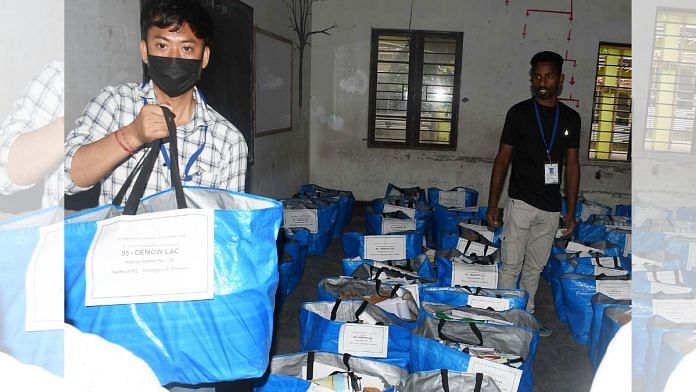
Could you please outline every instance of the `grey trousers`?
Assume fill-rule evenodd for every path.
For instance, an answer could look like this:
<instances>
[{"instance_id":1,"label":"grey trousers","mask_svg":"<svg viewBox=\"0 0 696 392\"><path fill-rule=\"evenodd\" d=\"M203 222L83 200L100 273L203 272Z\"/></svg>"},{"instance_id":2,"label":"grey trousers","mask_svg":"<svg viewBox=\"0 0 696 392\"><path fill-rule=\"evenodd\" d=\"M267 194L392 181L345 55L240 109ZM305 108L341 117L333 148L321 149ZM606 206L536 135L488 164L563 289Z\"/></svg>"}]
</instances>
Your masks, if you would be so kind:
<instances>
[{"instance_id":1,"label":"grey trousers","mask_svg":"<svg viewBox=\"0 0 696 392\"><path fill-rule=\"evenodd\" d=\"M520 288L529 292L529 299L527 307L527 312L534 313L534 299L538 286L540 275L548 260L555 235L559 222L559 212L549 212L538 209L520 200L514 199L508 199L504 211L504 225L501 237L501 260L503 264L499 277L499 288L515 288L521 272Z\"/></svg>"}]
</instances>

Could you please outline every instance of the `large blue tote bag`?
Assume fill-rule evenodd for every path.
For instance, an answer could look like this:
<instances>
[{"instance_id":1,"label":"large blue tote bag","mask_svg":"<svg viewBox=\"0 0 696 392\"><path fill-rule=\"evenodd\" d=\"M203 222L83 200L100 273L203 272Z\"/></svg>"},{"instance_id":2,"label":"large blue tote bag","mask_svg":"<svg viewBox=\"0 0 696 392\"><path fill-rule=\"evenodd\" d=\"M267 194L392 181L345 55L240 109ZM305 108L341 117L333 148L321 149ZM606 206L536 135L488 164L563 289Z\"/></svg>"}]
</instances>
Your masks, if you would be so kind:
<instances>
[{"instance_id":1,"label":"large blue tote bag","mask_svg":"<svg viewBox=\"0 0 696 392\"><path fill-rule=\"evenodd\" d=\"M82 331L96 334L129 350L144 360L154 371L162 385L173 383L195 384L260 377L267 368L271 343L274 302L278 280L278 266L276 240L281 221L282 205L277 201L225 190L201 187L182 187L176 158L170 160L173 188L141 199L160 148L159 141L154 143L143 164L125 208L120 206L127 188L136 176L133 172L112 204L98 207L67 218L65 222L65 255L66 321ZM214 289L212 299L95 306L86 306L86 261L100 221L120 219L119 215L137 215L145 219L163 211L187 208L187 206L197 209L212 210L214 240L212 256ZM177 157L175 128L172 116L164 110L169 128L171 157Z\"/></svg>"}]
</instances>

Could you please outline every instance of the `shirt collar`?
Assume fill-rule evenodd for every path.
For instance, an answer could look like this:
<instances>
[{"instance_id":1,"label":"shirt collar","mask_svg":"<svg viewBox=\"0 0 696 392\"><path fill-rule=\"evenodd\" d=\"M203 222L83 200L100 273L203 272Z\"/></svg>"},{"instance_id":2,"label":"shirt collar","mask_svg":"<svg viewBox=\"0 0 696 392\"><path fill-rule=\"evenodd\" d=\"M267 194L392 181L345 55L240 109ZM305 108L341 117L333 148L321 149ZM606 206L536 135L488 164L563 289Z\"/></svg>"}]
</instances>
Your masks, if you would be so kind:
<instances>
[{"instance_id":1,"label":"shirt collar","mask_svg":"<svg viewBox=\"0 0 696 392\"><path fill-rule=\"evenodd\" d=\"M191 121L180 128L186 136L199 128L210 125L210 117L208 111L207 105L200 91L194 85L194 91L193 96L195 105ZM140 93L141 101L146 102L149 104L157 104L158 102L155 93L154 85L151 79L147 82L140 85Z\"/></svg>"}]
</instances>

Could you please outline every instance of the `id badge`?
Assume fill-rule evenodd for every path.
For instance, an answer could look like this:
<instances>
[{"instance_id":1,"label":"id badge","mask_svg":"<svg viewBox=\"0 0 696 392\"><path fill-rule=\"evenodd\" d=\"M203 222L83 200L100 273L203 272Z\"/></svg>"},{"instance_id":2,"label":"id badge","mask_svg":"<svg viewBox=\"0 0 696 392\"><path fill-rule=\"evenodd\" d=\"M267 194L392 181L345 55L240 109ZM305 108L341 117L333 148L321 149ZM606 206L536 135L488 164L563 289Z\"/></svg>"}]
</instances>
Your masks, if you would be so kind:
<instances>
[{"instance_id":1,"label":"id badge","mask_svg":"<svg viewBox=\"0 0 696 392\"><path fill-rule=\"evenodd\" d=\"M559 167L557 162L548 162L544 164L545 184L553 184L559 184Z\"/></svg>"}]
</instances>

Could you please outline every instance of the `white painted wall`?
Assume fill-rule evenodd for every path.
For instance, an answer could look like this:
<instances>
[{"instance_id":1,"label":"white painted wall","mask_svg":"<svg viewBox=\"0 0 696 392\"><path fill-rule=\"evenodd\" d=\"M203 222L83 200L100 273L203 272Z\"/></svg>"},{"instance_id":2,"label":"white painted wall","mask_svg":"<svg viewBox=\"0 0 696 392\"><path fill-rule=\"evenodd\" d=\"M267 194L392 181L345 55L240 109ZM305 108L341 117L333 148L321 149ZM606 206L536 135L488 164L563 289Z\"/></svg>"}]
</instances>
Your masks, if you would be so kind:
<instances>
[{"instance_id":1,"label":"white painted wall","mask_svg":"<svg viewBox=\"0 0 696 392\"><path fill-rule=\"evenodd\" d=\"M139 0L71 0L66 2L66 24L65 28L66 72L65 81L66 91L65 124L68 131L74 126L74 122L84 109L89 101L108 85L114 86L130 82L139 82L143 79L139 49L140 36L139 17Z\"/></svg>"},{"instance_id":2,"label":"white painted wall","mask_svg":"<svg viewBox=\"0 0 696 392\"><path fill-rule=\"evenodd\" d=\"M0 96L0 123L10 114L12 103L19 99L24 88L30 80L40 72L46 64L52 61L63 61L64 39L63 35L64 15L63 0L28 0L24 1L0 0L0 46L3 52L0 62L0 82L2 89Z\"/></svg>"},{"instance_id":3,"label":"white painted wall","mask_svg":"<svg viewBox=\"0 0 696 392\"><path fill-rule=\"evenodd\" d=\"M371 28L408 29L411 2L407 0L327 0L314 4L313 29L338 24L329 36L318 35L314 38L312 55L310 141L310 181L326 186L354 190L357 199L366 200L382 196L388 182L404 186L436 186L446 188L458 185L471 186L479 191L482 205L487 202L490 174L506 112L510 106L530 96L529 79L529 61L534 52L552 50L579 60L575 69L568 61L564 67L567 82L573 75L578 82L572 86L566 83L563 95L580 99L579 111L583 124L581 147L581 191L587 198L612 205L630 202L631 182L631 165L626 163L595 163L587 161L587 156L598 41L627 43L631 41L631 2L627 0L608 1L594 0L574 1L574 19L571 23L567 15L533 13L525 17L527 8L569 10L570 0L511 0L507 6L505 1L477 0L415 0L411 29L464 32L461 89L461 97L470 98L468 103L460 103L458 147L455 152L367 148L370 47ZM522 32L527 23L527 36L523 39ZM597 171L601 171L601 180L594 179ZM566 40L572 28L571 41Z\"/></svg>"},{"instance_id":4,"label":"white painted wall","mask_svg":"<svg viewBox=\"0 0 696 392\"><path fill-rule=\"evenodd\" d=\"M311 47L305 49L303 102L301 110L298 101L298 68L299 60L298 51L294 50L293 64L292 131L263 136L255 138L255 162L249 173L248 186L248 192L275 198L289 197L298 191L300 186L309 180L309 124L308 120L310 87L311 60ZM254 24L263 29L297 42L296 33L290 30L289 25L288 12L281 1L253 0L248 0L244 2L254 8Z\"/></svg>"}]
</instances>

